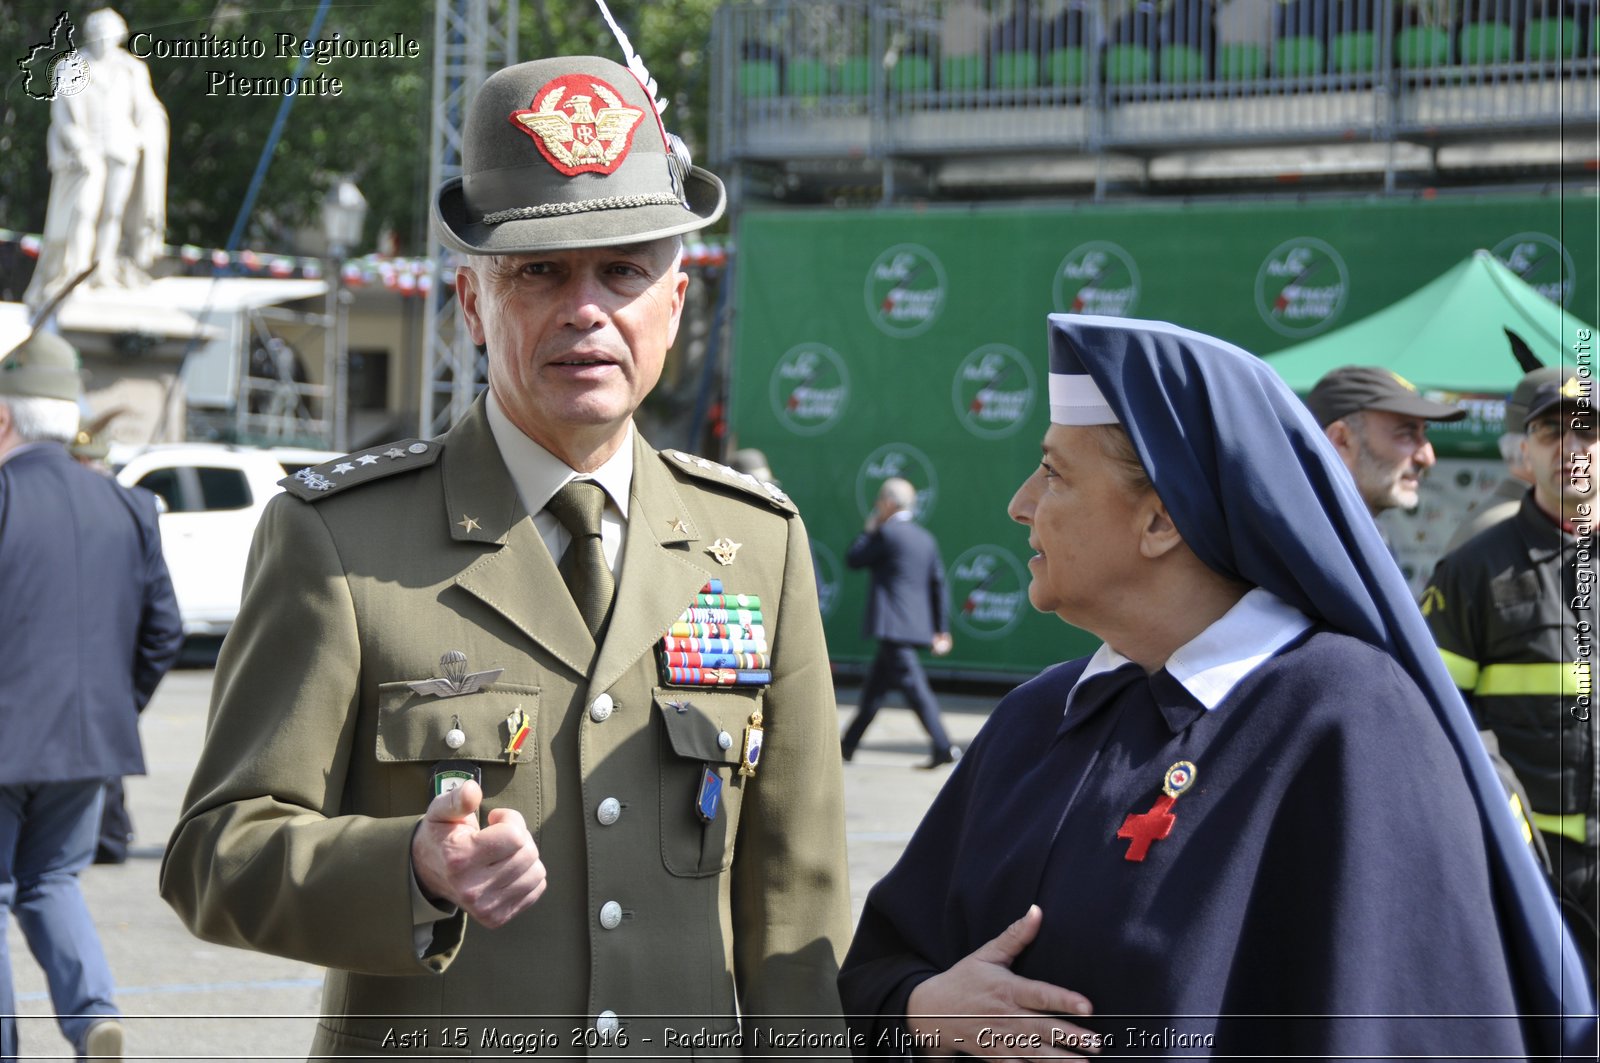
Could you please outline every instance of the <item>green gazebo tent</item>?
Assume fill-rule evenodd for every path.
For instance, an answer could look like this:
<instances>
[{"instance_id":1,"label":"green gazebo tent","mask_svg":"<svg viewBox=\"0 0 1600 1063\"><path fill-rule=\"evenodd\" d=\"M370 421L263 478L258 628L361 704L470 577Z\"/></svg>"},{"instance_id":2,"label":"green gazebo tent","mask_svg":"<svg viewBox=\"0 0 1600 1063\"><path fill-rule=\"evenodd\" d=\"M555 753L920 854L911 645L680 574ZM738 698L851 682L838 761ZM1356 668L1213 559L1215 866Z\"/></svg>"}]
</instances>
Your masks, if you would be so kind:
<instances>
[{"instance_id":1,"label":"green gazebo tent","mask_svg":"<svg viewBox=\"0 0 1600 1063\"><path fill-rule=\"evenodd\" d=\"M1480 249L1447 272L1392 305L1346 327L1267 356L1266 360L1292 389L1304 395L1324 373L1344 365L1382 365L1422 388L1469 394L1507 395L1524 372L1513 356L1504 330L1515 332L1544 365L1575 364L1574 346L1580 329L1593 329L1537 292L1488 252Z\"/></svg>"}]
</instances>

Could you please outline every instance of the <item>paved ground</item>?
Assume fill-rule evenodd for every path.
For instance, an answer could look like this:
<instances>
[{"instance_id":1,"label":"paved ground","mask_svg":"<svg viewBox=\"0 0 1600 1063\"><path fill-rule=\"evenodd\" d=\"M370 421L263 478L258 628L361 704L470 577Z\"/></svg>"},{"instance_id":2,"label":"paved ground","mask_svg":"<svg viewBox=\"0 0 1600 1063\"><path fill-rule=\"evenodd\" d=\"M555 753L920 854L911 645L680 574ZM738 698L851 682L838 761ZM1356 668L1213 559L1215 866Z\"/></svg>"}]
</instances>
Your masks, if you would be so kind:
<instances>
[{"instance_id":1,"label":"paved ground","mask_svg":"<svg viewBox=\"0 0 1600 1063\"><path fill-rule=\"evenodd\" d=\"M118 983L118 1002L127 1014L127 1059L304 1059L319 1002L320 970L305 964L202 943L188 934L156 893L161 847L172 829L201 741L213 673L204 668L171 672L146 711L141 725L150 775L128 781L128 800L138 833L131 859L124 865L91 867L82 880ZM927 757L926 740L910 710L887 708L878 717L845 775L852 899L858 913L868 888L892 865L948 771L916 771L912 766ZM43 977L13 926L9 937L18 998L22 1061L72 1058L71 1048L55 1028ZM961 744L974 735L996 697L944 694L941 698L952 739ZM855 689L839 690L841 729L854 709Z\"/></svg>"}]
</instances>

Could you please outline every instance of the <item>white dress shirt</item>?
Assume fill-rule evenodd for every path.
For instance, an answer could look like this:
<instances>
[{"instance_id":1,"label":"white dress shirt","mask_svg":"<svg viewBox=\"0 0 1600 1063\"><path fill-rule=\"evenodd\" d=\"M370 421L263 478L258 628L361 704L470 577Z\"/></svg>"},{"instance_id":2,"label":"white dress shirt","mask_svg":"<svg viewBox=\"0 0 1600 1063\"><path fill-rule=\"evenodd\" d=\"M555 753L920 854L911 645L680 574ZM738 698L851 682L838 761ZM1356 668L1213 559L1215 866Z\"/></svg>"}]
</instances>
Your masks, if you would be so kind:
<instances>
[{"instance_id":1,"label":"white dress shirt","mask_svg":"<svg viewBox=\"0 0 1600 1063\"><path fill-rule=\"evenodd\" d=\"M544 508L562 486L572 479L591 479L605 491L607 499L601 520L602 542L607 563L614 575L619 573L633 469L633 425L629 424L627 438L615 454L593 473L578 473L514 426L490 389L486 405L491 432L523 504L554 559L559 563L571 537L556 517Z\"/></svg>"}]
</instances>

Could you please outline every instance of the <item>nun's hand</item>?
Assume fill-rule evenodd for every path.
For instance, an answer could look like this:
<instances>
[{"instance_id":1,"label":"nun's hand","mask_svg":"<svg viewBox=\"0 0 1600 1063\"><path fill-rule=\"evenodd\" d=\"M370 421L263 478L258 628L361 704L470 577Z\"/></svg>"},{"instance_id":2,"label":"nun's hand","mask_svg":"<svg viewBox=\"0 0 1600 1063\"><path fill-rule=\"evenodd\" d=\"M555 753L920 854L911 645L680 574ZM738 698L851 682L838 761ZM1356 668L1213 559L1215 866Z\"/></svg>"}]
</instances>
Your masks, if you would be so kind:
<instances>
[{"instance_id":1,"label":"nun's hand","mask_svg":"<svg viewBox=\"0 0 1600 1063\"><path fill-rule=\"evenodd\" d=\"M933 1054L961 1052L979 1059L1002 1061L1077 1057L1098 1053L1100 1036L1055 1016L1092 1014L1091 1003L1082 995L1050 983L1027 979L1010 971L1012 963L1034 939L1042 923L1042 910L1036 905L996 937L946 971L919 984L908 1000L907 1026L918 1038L917 1045Z\"/></svg>"}]
</instances>

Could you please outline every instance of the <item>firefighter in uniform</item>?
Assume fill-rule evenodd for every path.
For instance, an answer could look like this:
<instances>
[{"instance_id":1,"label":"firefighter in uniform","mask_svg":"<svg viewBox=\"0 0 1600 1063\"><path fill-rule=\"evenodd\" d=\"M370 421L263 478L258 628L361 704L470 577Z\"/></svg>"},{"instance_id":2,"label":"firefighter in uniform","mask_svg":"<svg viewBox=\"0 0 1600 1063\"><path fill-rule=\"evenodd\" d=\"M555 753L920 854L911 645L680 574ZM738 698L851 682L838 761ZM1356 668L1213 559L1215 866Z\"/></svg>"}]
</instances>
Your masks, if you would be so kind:
<instances>
[{"instance_id":1,"label":"firefighter in uniform","mask_svg":"<svg viewBox=\"0 0 1600 1063\"><path fill-rule=\"evenodd\" d=\"M1528 403L1522 456L1535 479L1514 515L1476 535L1438 563L1421 605L1447 666L1485 734L1517 776L1531 805L1530 818L1546 845L1565 914L1588 963L1591 985L1595 980L1597 891L1597 813L1600 809L1600 768L1597 764L1597 721L1590 702L1594 628L1594 462L1597 452L1594 416L1581 382L1570 372L1543 380Z\"/></svg>"},{"instance_id":2,"label":"firefighter in uniform","mask_svg":"<svg viewBox=\"0 0 1600 1063\"><path fill-rule=\"evenodd\" d=\"M725 191L662 127L641 79L610 60L571 57L522 63L494 74L476 94L464 138L464 174L439 189L434 224L463 257L456 290L471 337L489 352L489 390L443 438L379 445L298 474L268 509L253 545L242 610L218 662L207 741L162 869L162 893L196 934L213 941L290 956L329 968L313 1055L625 1055L640 1058L792 1053L808 1058L846 1055L835 980L850 921L836 715L806 531L781 490L702 458L651 449L631 423L674 338L688 278L678 271L679 236L719 217Z\"/></svg>"}]
</instances>

